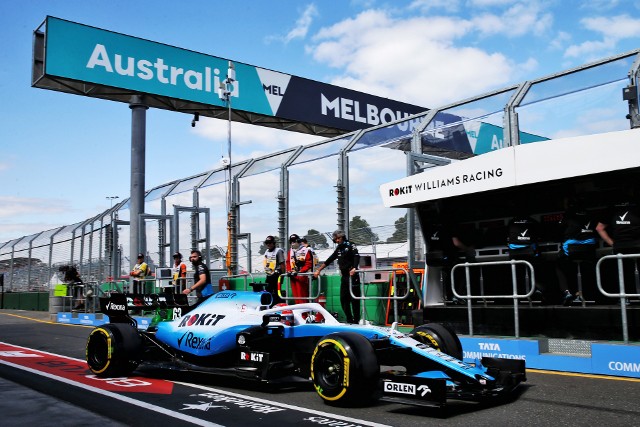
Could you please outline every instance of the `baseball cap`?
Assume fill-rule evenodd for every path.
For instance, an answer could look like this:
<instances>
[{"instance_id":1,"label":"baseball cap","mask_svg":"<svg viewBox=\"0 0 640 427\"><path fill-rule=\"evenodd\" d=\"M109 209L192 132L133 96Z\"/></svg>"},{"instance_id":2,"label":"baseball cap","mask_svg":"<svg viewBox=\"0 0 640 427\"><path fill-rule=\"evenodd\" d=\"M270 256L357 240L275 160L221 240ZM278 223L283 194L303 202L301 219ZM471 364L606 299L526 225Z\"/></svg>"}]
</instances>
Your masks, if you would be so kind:
<instances>
[{"instance_id":1,"label":"baseball cap","mask_svg":"<svg viewBox=\"0 0 640 427\"><path fill-rule=\"evenodd\" d=\"M146 256L142 253L138 253L137 258L143 258Z\"/></svg>"},{"instance_id":2,"label":"baseball cap","mask_svg":"<svg viewBox=\"0 0 640 427\"><path fill-rule=\"evenodd\" d=\"M272 243L276 244L276 240L274 236L270 235L268 235L264 242L265 244Z\"/></svg>"},{"instance_id":3,"label":"baseball cap","mask_svg":"<svg viewBox=\"0 0 640 427\"><path fill-rule=\"evenodd\" d=\"M306 243L308 243L307 239L303 237L299 239L299 242Z\"/></svg>"},{"instance_id":4,"label":"baseball cap","mask_svg":"<svg viewBox=\"0 0 640 427\"><path fill-rule=\"evenodd\" d=\"M173 254L173 258L182 258L182 254L179 252L177 252Z\"/></svg>"},{"instance_id":5,"label":"baseball cap","mask_svg":"<svg viewBox=\"0 0 640 427\"><path fill-rule=\"evenodd\" d=\"M293 233L295 234L291 234L289 238L289 242L298 242L300 241L300 237L297 234Z\"/></svg>"}]
</instances>

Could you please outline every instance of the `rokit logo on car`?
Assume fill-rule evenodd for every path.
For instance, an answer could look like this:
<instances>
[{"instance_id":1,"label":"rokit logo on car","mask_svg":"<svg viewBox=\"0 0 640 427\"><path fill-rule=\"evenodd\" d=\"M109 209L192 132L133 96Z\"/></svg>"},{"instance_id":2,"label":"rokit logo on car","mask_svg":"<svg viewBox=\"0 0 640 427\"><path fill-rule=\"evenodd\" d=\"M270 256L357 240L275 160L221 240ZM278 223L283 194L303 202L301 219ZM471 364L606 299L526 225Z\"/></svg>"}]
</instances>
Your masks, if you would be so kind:
<instances>
[{"instance_id":1,"label":"rokit logo on car","mask_svg":"<svg viewBox=\"0 0 640 427\"><path fill-rule=\"evenodd\" d=\"M241 351L240 354L240 359L244 361L258 362L262 362L264 358L264 353L251 352L247 352Z\"/></svg>"},{"instance_id":2,"label":"rokit logo on car","mask_svg":"<svg viewBox=\"0 0 640 427\"><path fill-rule=\"evenodd\" d=\"M202 326L215 326L218 322L226 317L225 315L219 315L208 313L198 313L194 314L189 314L184 316L178 326L179 327Z\"/></svg>"},{"instance_id":3,"label":"rokit logo on car","mask_svg":"<svg viewBox=\"0 0 640 427\"><path fill-rule=\"evenodd\" d=\"M178 340L178 347L181 347L184 342L184 347L186 347L197 350L202 349L210 350L211 337L207 338L197 336L191 332L187 332L181 336Z\"/></svg>"}]
</instances>

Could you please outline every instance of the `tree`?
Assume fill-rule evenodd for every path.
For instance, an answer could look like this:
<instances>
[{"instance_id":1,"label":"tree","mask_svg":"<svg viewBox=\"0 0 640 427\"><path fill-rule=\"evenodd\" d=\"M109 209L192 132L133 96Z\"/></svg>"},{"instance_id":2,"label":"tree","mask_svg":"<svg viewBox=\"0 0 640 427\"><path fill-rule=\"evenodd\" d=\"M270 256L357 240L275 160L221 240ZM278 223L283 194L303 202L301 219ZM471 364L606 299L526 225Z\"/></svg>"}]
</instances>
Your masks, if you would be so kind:
<instances>
[{"instance_id":1,"label":"tree","mask_svg":"<svg viewBox=\"0 0 640 427\"><path fill-rule=\"evenodd\" d=\"M403 216L396 220L394 224L395 226L395 230L391 237L387 238L386 243L398 243L407 241L407 213Z\"/></svg>"},{"instance_id":2,"label":"tree","mask_svg":"<svg viewBox=\"0 0 640 427\"><path fill-rule=\"evenodd\" d=\"M329 247L327 239L325 235L314 229L309 229L304 237L306 238L311 247L318 249L325 249Z\"/></svg>"},{"instance_id":3,"label":"tree","mask_svg":"<svg viewBox=\"0 0 640 427\"><path fill-rule=\"evenodd\" d=\"M349 224L349 233L348 237L351 242L360 245L370 245L379 240L378 235L372 232L371 228L368 222L364 219L359 216L354 216Z\"/></svg>"}]
</instances>

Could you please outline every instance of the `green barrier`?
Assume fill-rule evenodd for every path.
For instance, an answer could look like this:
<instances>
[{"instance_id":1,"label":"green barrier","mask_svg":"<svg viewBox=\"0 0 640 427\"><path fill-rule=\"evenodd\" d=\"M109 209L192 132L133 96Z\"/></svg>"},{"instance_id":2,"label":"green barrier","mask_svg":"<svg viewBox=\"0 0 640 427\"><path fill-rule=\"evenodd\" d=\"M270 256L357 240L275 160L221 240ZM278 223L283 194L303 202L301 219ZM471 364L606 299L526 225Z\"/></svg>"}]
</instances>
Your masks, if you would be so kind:
<instances>
[{"instance_id":1,"label":"green barrier","mask_svg":"<svg viewBox=\"0 0 640 427\"><path fill-rule=\"evenodd\" d=\"M49 307L49 292L10 292L8 293L4 293L4 303L3 308L6 309L36 311L48 311Z\"/></svg>"}]
</instances>

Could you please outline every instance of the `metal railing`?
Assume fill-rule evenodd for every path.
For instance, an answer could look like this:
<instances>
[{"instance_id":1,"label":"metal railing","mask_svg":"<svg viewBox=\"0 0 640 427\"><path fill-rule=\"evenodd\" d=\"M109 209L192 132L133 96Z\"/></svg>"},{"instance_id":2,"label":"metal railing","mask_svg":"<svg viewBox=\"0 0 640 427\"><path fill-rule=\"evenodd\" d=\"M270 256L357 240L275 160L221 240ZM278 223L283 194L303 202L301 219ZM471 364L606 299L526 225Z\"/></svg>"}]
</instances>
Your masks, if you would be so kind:
<instances>
[{"instance_id":1,"label":"metal railing","mask_svg":"<svg viewBox=\"0 0 640 427\"><path fill-rule=\"evenodd\" d=\"M291 287L291 273L286 273L281 275L278 279L278 284L277 291L280 298L286 301L291 300L308 300L309 302L316 301L320 298L321 293L321 285L319 279L315 278L313 272L306 272L304 273L297 273L296 276L299 277L304 277L309 276L310 279L308 283L308 297L296 296L283 296L282 292L282 286L283 278L288 278L289 280L288 292L284 295L292 295L293 291ZM315 295L313 295L313 285L314 279L318 281L317 291Z\"/></svg>"},{"instance_id":2,"label":"metal railing","mask_svg":"<svg viewBox=\"0 0 640 427\"><path fill-rule=\"evenodd\" d=\"M244 273L242 274L221 276L219 280L226 279L229 281L229 279L236 278L241 278L241 276L244 280L244 291L248 290L248 278L250 278L252 283L254 282L253 274L249 273ZM224 289L219 289L222 290Z\"/></svg>"},{"instance_id":3,"label":"metal railing","mask_svg":"<svg viewBox=\"0 0 640 427\"><path fill-rule=\"evenodd\" d=\"M627 301L628 297L640 297L640 293L626 293L625 290L624 267L623 262L624 259L640 259L640 254L617 254L613 255L607 255L599 259L596 265L596 281L599 291L604 295L608 297L619 298L620 302L621 318L622 324L623 340L625 344L629 342L629 338L627 312ZM619 293L609 293L603 289L601 277L601 266L606 260L617 260ZM638 285L640 281L637 261L634 261L634 277L636 286L636 290L638 290Z\"/></svg>"},{"instance_id":4,"label":"metal railing","mask_svg":"<svg viewBox=\"0 0 640 427\"><path fill-rule=\"evenodd\" d=\"M507 261L500 261L469 263L458 264L453 267L451 271L451 284L453 295L466 300L468 316L469 335L473 337L473 323L472 300L487 299L512 299L514 308L514 326L516 339L520 337L519 313L519 300L525 299L529 299L535 291L535 271L532 264L524 260L511 260ZM483 286L481 286L481 295L472 295L470 268L481 268L485 266L511 266L512 288L512 294L496 295L485 295ZM525 294L518 294L518 279L516 269L517 264L525 266L530 273L530 283L526 282L525 286L529 288ZM456 291L455 274L455 270L463 267L465 271L466 287L467 295L461 295Z\"/></svg>"},{"instance_id":5,"label":"metal railing","mask_svg":"<svg viewBox=\"0 0 640 427\"><path fill-rule=\"evenodd\" d=\"M373 285L364 283L364 280L360 279L360 286L361 296L356 296L353 292L353 287L349 285L349 291L353 299L360 300L382 300L393 301L394 307L394 323L398 324L398 312L397 301L406 299L410 293L410 287L411 283L409 279L409 274L407 270L403 268L399 268L374 268L360 269L356 270L356 274L368 273L377 271L386 272L394 272L402 271L405 276L405 281L407 284L406 294L397 297L396 292L397 288L396 283L397 274L393 274L394 280L391 284L392 288L389 296L366 296L364 289L364 285ZM361 319L362 323L366 324L366 305L361 303Z\"/></svg>"}]
</instances>

